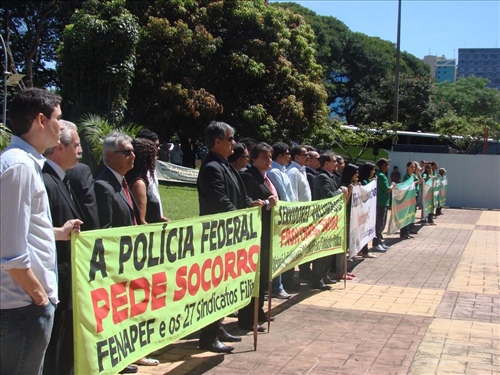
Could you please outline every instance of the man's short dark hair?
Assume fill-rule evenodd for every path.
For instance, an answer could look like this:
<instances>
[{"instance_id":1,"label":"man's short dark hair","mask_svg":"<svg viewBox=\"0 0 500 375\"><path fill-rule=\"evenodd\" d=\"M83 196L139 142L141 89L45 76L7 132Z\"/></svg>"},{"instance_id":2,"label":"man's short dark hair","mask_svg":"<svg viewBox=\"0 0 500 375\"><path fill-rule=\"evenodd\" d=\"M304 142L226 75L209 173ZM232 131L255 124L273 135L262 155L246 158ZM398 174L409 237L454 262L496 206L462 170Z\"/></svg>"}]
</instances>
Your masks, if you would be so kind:
<instances>
[{"instance_id":1,"label":"man's short dark hair","mask_svg":"<svg viewBox=\"0 0 500 375\"><path fill-rule=\"evenodd\" d=\"M290 148L289 145L283 142L277 142L272 146L273 150L273 154L272 159L275 160L276 160L278 156L285 154L289 149Z\"/></svg>"},{"instance_id":2,"label":"man's short dark hair","mask_svg":"<svg viewBox=\"0 0 500 375\"><path fill-rule=\"evenodd\" d=\"M228 124L223 122L213 121L206 127L205 133L205 144L209 150L213 148L215 144L216 139L224 140L226 136L226 131L229 131L234 136L234 128Z\"/></svg>"},{"instance_id":3,"label":"man's short dark hair","mask_svg":"<svg viewBox=\"0 0 500 375\"><path fill-rule=\"evenodd\" d=\"M136 136L136 139L139 138L147 139L153 142L157 142L155 141L160 139L157 133L147 128L144 128L138 132Z\"/></svg>"},{"instance_id":4,"label":"man's short dark hair","mask_svg":"<svg viewBox=\"0 0 500 375\"><path fill-rule=\"evenodd\" d=\"M50 92L39 88L29 88L21 91L12 100L9 110L9 116L12 128L12 133L17 136L20 136L30 131L34 120L38 114L42 113L46 118L51 118L52 113L57 106L61 104L62 99L61 97Z\"/></svg>"},{"instance_id":5,"label":"man's short dark hair","mask_svg":"<svg viewBox=\"0 0 500 375\"><path fill-rule=\"evenodd\" d=\"M265 153L270 152L272 155L273 150L272 146L264 142L260 142L252 148L251 153L251 159L253 160L258 158L260 153Z\"/></svg>"},{"instance_id":6,"label":"man's short dark hair","mask_svg":"<svg viewBox=\"0 0 500 375\"><path fill-rule=\"evenodd\" d=\"M305 147L301 145L297 145L291 148L293 149L290 150L291 160L294 161L295 161L295 156L300 155L302 153L302 149L306 148Z\"/></svg>"},{"instance_id":7,"label":"man's short dark hair","mask_svg":"<svg viewBox=\"0 0 500 375\"><path fill-rule=\"evenodd\" d=\"M332 151L326 151L321 154L319 160L321 168L322 166L323 168L326 162L330 162L334 160L337 160L336 157L335 153Z\"/></svg>"},{"instance_id":8,"label":"man's short dark hair","mask_svg":"<svg viewBox=\"0 0 500 375\"><path fill-rule=\"evenodd\" d=\"M233 154L230 155L227 159L230 163L234 162L244 155L245 150L247 149L244 143L238 142L233 147Z\"/></svg>"},{"instance_id":9,"label":"man's short dark hair","mask_svg":"<svg viewBox=\"0 0 500 375\"><path fill-rule=\"evenodd\" d=\"M239 139L239 142L243 143L249 151L258 143L256 139L249 137L246 137Z\"/></svg>"},{"instance_id":10,"label":"man's short dark hair","mask_svg":"<svg viewBox=\"0 0 500 375\"><path fill-rule=\"evenodd\" d=\"M306 149L308 152L313 151L318 152L317 148L314 147L310 145L303 145L302 147Z\"/></svg>"}]
</instances>

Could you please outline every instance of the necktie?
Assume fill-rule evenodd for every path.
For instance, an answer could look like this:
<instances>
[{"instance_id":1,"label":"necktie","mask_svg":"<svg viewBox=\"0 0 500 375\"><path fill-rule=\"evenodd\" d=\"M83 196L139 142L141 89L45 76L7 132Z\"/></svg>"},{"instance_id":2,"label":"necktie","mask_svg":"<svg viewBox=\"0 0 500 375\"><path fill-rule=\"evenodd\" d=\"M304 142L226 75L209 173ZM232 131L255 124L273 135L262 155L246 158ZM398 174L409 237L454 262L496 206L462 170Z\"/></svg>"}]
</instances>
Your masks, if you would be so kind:
<instances>
[{"instance_id":1,"label":"necktie","mask_svg":"<svg viewBox=\"0 0 500 375\"><path fill-rule=\"evenodd\" d=\"M124 193L127 199L129 205L132 210L134 209L132 200L129 189L128 184L125 178L123 178L122 181L122 187L124 191ZM134 224L135 225L137 225L136 219L134 214L133 218Z\"/></svg>"},{"instance_id":2,"label":"necktie","mask_svg":"<svg viewBox=\"0 0 500 375\"><path fill-rule=\"evenodd\" d=\"M269 189L271 191L274 196L278 196L277 192L274 186L271 182L269 178L268 178L266 174L264 177L265 182Z\"/></svg>"},{"instance_id":3,"label":"necktie","mask_svg":"<svg viewBox=\"0 0 500 375\"><path fill-rule=\"evenodd\" d=\"M65 176L63 180L63 183L68 191L71 199L74 201L74 200L69 180L67 176Z\"/></svg>"}]
</instances>

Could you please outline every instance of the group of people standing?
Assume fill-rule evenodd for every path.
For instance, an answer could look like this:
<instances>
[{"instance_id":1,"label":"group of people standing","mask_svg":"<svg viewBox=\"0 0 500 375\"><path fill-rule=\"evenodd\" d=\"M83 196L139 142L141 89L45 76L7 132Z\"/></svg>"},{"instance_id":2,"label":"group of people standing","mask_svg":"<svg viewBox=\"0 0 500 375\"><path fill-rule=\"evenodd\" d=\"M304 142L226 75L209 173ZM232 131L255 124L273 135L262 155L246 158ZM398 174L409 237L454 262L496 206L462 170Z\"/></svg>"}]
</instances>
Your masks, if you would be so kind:
<instances>
[{"instance_id":1,"label":"group of people standing","mask_svg":"<svg viewBox=\"0 0 500 375\"><path fill-rule=\"evenodd\" d=\"M135 138L115 131L106 136L103 142L103 169L94 180L89 167L79 162L82 152L76 125L61 119L60 97L41 89L33 88L21 91L12 101L9 113L14 136L11 145L2 153L0 170L1 212L1 233L0 312L3 329L1 339L1 372L60 374L71 373L73 368L73 349L70 233L101 228L112 228L168 221L162 209L155 168L160 148L157 134L147 129L142 130ZM376 251L387 251L382 232L386 223L390 193L396 184L387 179L390 159L379 159L376 164L366 163L360 166L345 163L343 158L330 151L319 152L314 147L280 142L271 145L248 138L236 142L234 129L226 123L214 121L206 127L205 144L208 152L200 169L197 181L200 215L208 215L257 206L262 207L261 265L258 316L258 322L268 321L262 306L267 295L283 299L291 298L289 292L297 292L299 285L292 269L273 279L272 290L266 290L269 277L271 210L279 201L302 202L325 199L341 194L345 195L349 213L352 190L357 183L366 184L377 177L377 214L376 235L373 244ZM308 280L314 289L331 289L330 285L342 279L352 279L355 275L345 271L345 254L321 258L299 266L299 277ZM229 353L235 348L224 343L241 341L241 337L228 334L220 320L200 330L200 348L216 352ZM253 326L254 299L250 304L237 312L240 329L264 331L264 326ZM425 165L421 174L415 172L417 167L409 162L404 180L410 178L420 181L430 178L438 163ZM158 365L158 360L143 357L136 363L144 365ZM137 373L137 366L129 365L121 373ZM366 247L361 252L364 258L376 258ZM411 236L411 227L400 231L405 238Z\"/></svg>"},{"instance_id":2,"label":"group of people standing","mask_svg":"<svg viewBox=\"0 0 500 375\"><path fill-rule=\"evenodd\" d=\"M0 185L2 210L0 224L2 240L0 249L1 257L0 313L3 328L1 338L1 373L44 374L72 374L74 364L73 341L70 232L152 223L170 220L163 215L155 170L159 140L155 133L145 129L134 139L125 134L113 132L106 136L103 142L103 170L94 180L89 167L79 161L82 151L76 125L61 119L60 97L44 90L32 88L21 91L12 101L9 112L13 134L11 145L1 154ZM144 365L157 365L159 361L149 358L142 358L136 363ZM121 373L133 373L138 371L137 366L129 365Z\"/></svg>"}]
</instances>

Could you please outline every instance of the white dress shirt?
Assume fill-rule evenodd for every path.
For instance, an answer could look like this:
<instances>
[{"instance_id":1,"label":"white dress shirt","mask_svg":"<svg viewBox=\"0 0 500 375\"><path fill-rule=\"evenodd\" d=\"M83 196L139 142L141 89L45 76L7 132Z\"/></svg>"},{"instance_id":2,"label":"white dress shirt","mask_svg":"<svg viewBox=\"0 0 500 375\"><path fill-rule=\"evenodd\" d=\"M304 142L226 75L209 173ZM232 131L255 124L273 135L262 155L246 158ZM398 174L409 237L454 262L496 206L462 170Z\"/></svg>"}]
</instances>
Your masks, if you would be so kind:
<instances>
[{"instance_id":1,"label":"white dress shirt","mask_svg":"<svg viewBox=\"0 0 500 375\"><path fill-rule=\"evenodd\" d=\"M299 202L304 202L312 200L312 196L306 173L306 166L302 166L293 160L288 167L286 172L290 180L292 189Z\"/></svg>"}]
</instances>

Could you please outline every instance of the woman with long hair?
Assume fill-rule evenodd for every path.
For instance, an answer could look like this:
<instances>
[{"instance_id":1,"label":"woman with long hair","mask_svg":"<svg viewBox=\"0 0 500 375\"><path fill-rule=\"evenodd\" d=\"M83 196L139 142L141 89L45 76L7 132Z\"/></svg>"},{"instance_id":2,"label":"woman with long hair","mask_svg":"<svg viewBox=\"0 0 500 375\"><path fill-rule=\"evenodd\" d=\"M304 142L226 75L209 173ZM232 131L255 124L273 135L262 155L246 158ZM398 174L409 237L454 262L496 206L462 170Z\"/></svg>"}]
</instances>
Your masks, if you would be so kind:
<instances>
[{"instance_id":1,"label":"woman with long hair","mask_svg":"<svg viewBox=\"0 0 500 375\"><path fill-rule=\"evenodd\" d=\"M137 204L139 209L139 224L145 224L165 221L166 219L161 217L160 205L158 200L152 192L149 185L148 174L154 176L156 164L156 159L157 147L152 141L142 138L137 138L132 141L135 156L134 167L126 173L125 177L129 186L133 197Z\"/></svg>"}]
</instances>

